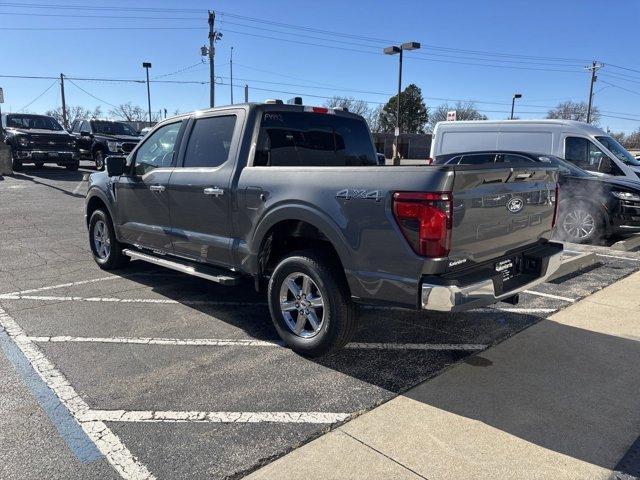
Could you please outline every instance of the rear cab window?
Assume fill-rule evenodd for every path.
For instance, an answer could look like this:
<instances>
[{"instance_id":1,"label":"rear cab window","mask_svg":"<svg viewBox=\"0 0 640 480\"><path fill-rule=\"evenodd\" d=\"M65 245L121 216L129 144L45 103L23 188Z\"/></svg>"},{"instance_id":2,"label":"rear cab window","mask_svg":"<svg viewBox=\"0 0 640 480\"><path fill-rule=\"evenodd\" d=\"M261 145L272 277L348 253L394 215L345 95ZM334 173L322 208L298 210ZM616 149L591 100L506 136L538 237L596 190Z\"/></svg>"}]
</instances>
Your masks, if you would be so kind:
<instances>
[{"instance_id":1,"label":"rear cab window","mask_svg":"<svg viewBox=\"0 0 640 480\"><path fill-rule=\"evenodd\" d=\"M376 152L366 123L361 119L331 114L291 111L265 111L262 116L253 166L377 166Z\"/></svg>"}]
</instances>

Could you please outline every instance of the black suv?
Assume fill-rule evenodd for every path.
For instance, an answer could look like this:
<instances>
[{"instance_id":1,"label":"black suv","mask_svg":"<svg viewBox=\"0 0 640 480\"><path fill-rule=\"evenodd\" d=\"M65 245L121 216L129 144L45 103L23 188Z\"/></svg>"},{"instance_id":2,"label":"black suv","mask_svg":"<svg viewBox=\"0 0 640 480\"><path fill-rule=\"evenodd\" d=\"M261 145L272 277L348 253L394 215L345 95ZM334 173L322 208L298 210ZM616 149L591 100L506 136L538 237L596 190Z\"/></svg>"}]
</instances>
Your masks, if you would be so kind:
<instances>
[{"instance_id":1,"label":"black suv","mask_svg":"<svg viewBox=\"0 0 640 480\"><path fill-rule=\"evenodd\" d=\"M106 156L111 155L123 155L122 143L128 143L137 144L141 138L138 132L132 127L125 122L95 119L88 120L82 119L75 119L71 127L71 133L77 138L77 145L81 158L95 161L96 170L104 170Z\"/></svg>"},{"instance_id":2,"label":"black suv","mask_svg":"<svg viewBox=\"0 0 640 480\"><path fill-rule=\"evenodd\" d=\"M4 142L11 147L12 155L13 170L20 171L24 163L32 163L40 169L45 163L51 163L65 167L70 170L77 170L79 165L75 138L71 135L53 118L49 116L41 115L12 113L2 115L2 134Z\"/></svg>"}]
</instances>

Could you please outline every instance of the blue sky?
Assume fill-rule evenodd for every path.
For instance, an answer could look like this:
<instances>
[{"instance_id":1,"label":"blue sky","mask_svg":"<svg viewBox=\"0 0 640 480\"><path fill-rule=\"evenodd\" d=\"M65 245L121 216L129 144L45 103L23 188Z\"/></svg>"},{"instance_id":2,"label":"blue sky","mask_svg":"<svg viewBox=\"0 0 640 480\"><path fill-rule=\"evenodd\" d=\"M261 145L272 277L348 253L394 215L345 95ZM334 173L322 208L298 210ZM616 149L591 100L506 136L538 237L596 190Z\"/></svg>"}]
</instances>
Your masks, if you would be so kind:
<instances>
[{"instance_id":1,"label":"blue sky","mask_svg":"<svg viewBox=\"0 0 640 480\"><path fill-rule=\"evenodd\" d=\"M207 42L207 8L218 11L216 23L223 36L217 47L215 65L221 81L228 84L230 47L234 47L235 101L243 99L242 85L249 84L251 101L302 95L306 104L323 104L323 96L342 95L382 103L397 89L397 57L384 56L380 50L391 42L420 41L423 49L406 55L402 84L416 83L421 89L430 108L443 102L436 98L471 99L491 118L506 118L513 92L523 93L515 112L521 118L542 118L548 108L565 99L587 100L590 74L582 68L594 59L605 63L596 86L595 103L607 116L599 123L616 131L632 131L640 127L640 59L638 53L640 2L628 0L607 3L589 0L485 1L342 1L156 0L121 1L61 0L27 0L23 2L0 1L0 75L66 76L92 78L143 79L142 61L152 61L151 78L176 81L208 81L208 65L200 64L200 47ZM66 83L67 104L104 108L129 101L146 108L145 84L78 80ZM6 96L2 111L18 111L30 103L26 110L39 113L60 104L59 86L53 80L0 78ZM208 85L153 83L151 108L186 111L208 107ZM230 103L229 85L217 86L217 105ZM282 90L293 94L265 91Z\"/></svg>"}]
</instances>

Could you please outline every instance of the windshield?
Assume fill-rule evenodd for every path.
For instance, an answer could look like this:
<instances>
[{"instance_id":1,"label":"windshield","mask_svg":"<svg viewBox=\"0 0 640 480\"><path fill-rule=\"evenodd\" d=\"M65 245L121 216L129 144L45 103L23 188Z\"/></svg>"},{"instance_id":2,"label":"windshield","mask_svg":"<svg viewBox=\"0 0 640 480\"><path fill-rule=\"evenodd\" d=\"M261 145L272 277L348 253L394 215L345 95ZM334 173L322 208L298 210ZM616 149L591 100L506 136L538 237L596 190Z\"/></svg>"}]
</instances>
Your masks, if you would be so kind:
<instances>
[{"instance_id":1,"label":"windshield","mask_svg":"<svg viewBox=\"0 0 640 480\"><path fill-rule=\"evenodd\" d=\"M52 117L36 115L21 115L11 114L6 116L6 127L10 127L22 129L36 129L58 131L63 130L63 127L54 119Z\"/></svg>"},{"instance_id":2,"label":"windshield","mask_svg":"<svg viewBox=\"0 0 640 480\"><path fill-rule=\"evenodd\" d=\"M92 121L94 133L110 135L118 135L137 136L138 134L134 129L127 124L119 122L97 121Z\"/></svg>"},{"instance_id":3,"label":"windshield","mask_svg":"<svg viewBox=\"0 0 640 480\"><path fill-rule=\"evenodd\" d=\"M592 177L593 175L569 162L554 156L543 156L539 156L538 158L541 162L553 164L551 165L558 167L559 171L562 175L577 177Z\"/></svg>"},{"instance_id":4,"label":"windshield","mask_svg":"<svg viewBox=\"0 0 640 480\"><path fill-rule=\"evenodd\" d=\"M640 166L640 161L636 160L628 151L613 138L608 136L596 136L595 138L619 159L624 163L628 165L635 166Z\"/></svg>"}]
</instances>

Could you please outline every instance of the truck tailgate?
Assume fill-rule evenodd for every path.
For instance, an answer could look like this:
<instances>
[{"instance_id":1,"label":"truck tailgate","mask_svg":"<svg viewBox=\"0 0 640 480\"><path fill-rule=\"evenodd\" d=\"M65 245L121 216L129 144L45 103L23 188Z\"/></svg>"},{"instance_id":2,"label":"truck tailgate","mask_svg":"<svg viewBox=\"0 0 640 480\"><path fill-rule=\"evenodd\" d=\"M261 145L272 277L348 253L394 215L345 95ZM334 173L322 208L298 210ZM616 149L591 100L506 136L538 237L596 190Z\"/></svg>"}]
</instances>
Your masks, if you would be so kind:
<instances>
[{"instance_id":1,"label":"truck tailgate","mask_svg":"<svg viewBox=\"0 0 640 480\"><path fill-rule=\"evenodd\" d=\"M542 165L514 167L496 166L456 166L453 185L453 218L451 251L449 257L452 262L464 259L476 263L507 255L512 251L551 236L555 205L555 193L558 171L551 167Z\"/></svg>"}]
</instances>

